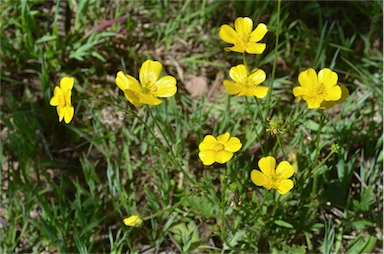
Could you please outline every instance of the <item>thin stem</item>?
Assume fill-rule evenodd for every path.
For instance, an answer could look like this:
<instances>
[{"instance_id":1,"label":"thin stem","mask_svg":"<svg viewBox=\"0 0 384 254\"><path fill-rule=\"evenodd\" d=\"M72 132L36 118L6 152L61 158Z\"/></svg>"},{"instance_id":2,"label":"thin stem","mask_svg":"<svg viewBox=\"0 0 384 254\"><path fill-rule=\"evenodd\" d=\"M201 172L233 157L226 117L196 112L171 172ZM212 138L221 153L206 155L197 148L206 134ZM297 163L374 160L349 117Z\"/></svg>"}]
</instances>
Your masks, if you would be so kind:
<instances>
[{"instance_id":1,"label":"thin stem","mask_svg":"<svg viewBox=\"0 0 384 254\"><path fill-rule=\"evenodd\" d=\"M155 124L161 133L169 149L172 153L172 155L174 155L173 152L172 147L165 134L163 130L159 124L156 118L153 116L151 108L147 105L145 105L147 109L147 110L149 113Z\"/></svg>"},{"instance_id":2,"label":"thin stem","mask_svg":"<svg viewBox=\"0 0 384 254\"><path fill-rule=\"evenodd\" d=\"M173 158L167 153L166 153L169 159L175 166L181 170L190 182L194 182L187 172L185 171L177 158L177 156L175 155L171 145L166 136L163 130L159 124L157 120L153 115L151 110L147 104L146 106L148 111L155 124L161 133L173 157ZM162 149L166 152L166 150L162 142L160 142L160 141L149 127L145 124L153 137L156 140L161 144Z\"/></svg>"},{"instance_id":3,"label":"thin stem","mask_svg":"<svg viewBox=\"0 0 384 254\"><path fill-rule=\"evenodd\" d=\"M278 0L277 13L277 24L276 29L275 48L275 52L273 66L271 78L271 82L270 87L268 90L267 98L266 102L266 106L265 115L264 119L267 119L269 116L270 106L270 102L273 89L273 87L275 76L277 63L278 49L279 43L280 23L280 14L281 4L281 0Z\"/></svg>"},{"instance_id":4,"label":"thin stem","mask_svg":"<svg viewBox=\"0 0 384 254\"><path fill-rule=\"evenodd\" d=\"M288 158L286 154L285 150L281 143L280 138L280 137L277 133L276 136L277 142L282 152L285 159L289 159Z\"/></svg>"},{"instance_id":5,"label":"thin stem","mask_svg":"<svg viewBox=\"0 0 384 254\"><path fill-rule=\"evenodd\" d=\"M320 139L321 131L324 125L324 115L322 114L321 113L319 127L317 132L316 141L316 151L315 160L317 163L320 153ZM315 195L317 188L318 173L317 170L312 173L314 173L313 178L312 195ZM316 166L316 168L317 168L322 165L321 163Z\"/></svg>"},{"instance_id":6,"label":"thin stem","mask_svg":"<svg viewBox=\"0 0 384 254\"><path fill-rule=\"evenodd\" d=\"M256 132L257 128L256 124L253 119L253 113L250 107L250 104L247 98L248 97L245 97L247 108L251 117L252 124L254 127L254 128ZM263 155L265 154L264 151L263 147L259 138L259 134L257 132L256 134L256 139L257 141L260 145L261 150Z\"/></svg>"},{"instance_id":7,"label":"thin stem","mask_svg":"<svg viewBox=\"0 0 384 254\"><path fill-rule=\"evenodd\" d=\"M226 199L227 195L226 194L227 186L228 168L228 163L225 168L225 171L223 176L221 176L221 183L223 190L222 188L221 199L221 235L222 241L226 242L225 241L226 237L225 238L226 230L225 218L226 204Z\"/></svg>"},{"instance_id":8,"label":"thin stem","mask_svg":"<svg viewBox=\"0 0 384 254\"><path fill-rule=\"evenodd\" d=\"M144 221L147 220L152 219L158 216L163 213L167 212L168 211L176 208L186 200L191 194L185 196L181 199L175 204L156 213L143 218L142 220Z\"/></svg>"},{"instance_id":9,"label":"thin stem","mask_svg":"<svg viewBox=\"0 0 384 254\"><path fill-rule=\"evenodd\" d=\"M259 117L263 124L264 126L265 120L263 117L261 112L260 111L260 104L257 97L255 95L254 100L255 98L255 102L257 109L257 116Z\"/></svg>"}]
</instances>

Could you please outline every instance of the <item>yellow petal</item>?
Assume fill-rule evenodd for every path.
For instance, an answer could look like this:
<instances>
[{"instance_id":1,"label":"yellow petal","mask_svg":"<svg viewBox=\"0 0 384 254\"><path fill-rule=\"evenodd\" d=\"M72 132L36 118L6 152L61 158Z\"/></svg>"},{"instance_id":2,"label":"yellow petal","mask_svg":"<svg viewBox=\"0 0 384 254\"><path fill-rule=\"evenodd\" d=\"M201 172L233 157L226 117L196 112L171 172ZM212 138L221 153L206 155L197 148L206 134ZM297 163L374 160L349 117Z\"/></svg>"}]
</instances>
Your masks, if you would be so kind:
<instances>
[{"instance_id":1,"label":"yellow petal","mask_svg":"<svg viewBox=\"0 0 384 254\"><path fill-rule=\"evenodd\" d=\"M216 139L218 140L216 141L224 144L229 140L230 136L229 132L224 132L226 133L219 135Z\"/></svg>"},{"instance_id":2,"label":"yellow petal","mask_svg":"<svg viewBox=\"0 0 384 254\"><path fill-rule=\"evenodd\" d=\"M69 106L73 105L71 103L71 99L72 91L68 91L65 95L64 99L65 101L65 106Z\"/></svg>"},{"instance_id":3,"label":"yellow petal","mask_svg":"<svg viewBox=\"0 0 384 254\"><path fill-rule=\"evenodd\" d=\"M115 82L118 87L123 91L127 89L130 89L136 91L141 91L141 88L139 82L133 77L121 71L119 71L116 76Z\"/></svg>"},{"instance_id":4,"label":"yellow petal","mask_svg":"<svg viewBox=\"0 0 384 254\"><path fill-rule=\"evenodd\" d=\"M349 93L348 89L344 86L340 86L342 94L340 99L336 101L323 101L320 106L320 108L322 108L326 109L331 108L335 105L339 103L343 103L344 102L348 99L349 95Z\"/></svg>"},{"instance_id":5,"label":"yellow petal","mask_svg":"<svg viewBox=\"0 0 384 254\"><path fill-rule=\"evenodd\" d=\"M156 88L157 88L155 96L160 97L169 97L175 95L175 94L177 90L176 83L177 83L175 78L171 76L164 76L155 83Z\"/></svg>"},{"instance_id":6,"label":"yellow petal","mask_svg":"<svg viewBox=\"0 0 384 254\"><path fill-rule=\"evenodd\" d=\"M215 157L216 153L214 151L210 150L206 150L199 152L199 155L198 155L203 164L204 165L208 165L206 166L212 165L215 161Z\"/></svg>"},{"instance_id":7,"label":"yellow petal","mask_svg":"<svg viewBox=\"0 0 384 254\"><path fill-rule=\"evenodd\" d=\"M302 86L298 86L294 88L293 89L293 95L296 97L301 96L307 93L306 91L307 90L302 87Z\"/></svg>"},{"instance_id":8,"label":"yellow petal","mask_svg":"<svg viewBox=\"0 0 384 254\"><path fill-rule=\"evenodd\" d=\"M341 103L342 103L348 100L349 95L349 91L347 87L345 86L340 86L341 90L342 90L342 94L341 98L336 102Z\"/></svg>"},{"instance_id":9,"label":"yellow petal","mask_svg":"<svg viewBox=\"0 0 384 254\"><path fill-rule=\"evenodd\" d=\"M143 87L144 86L147 84L154 84L159 78L162 71L162 65L161 63L157 61L147 60L142 64L139 75L140 81Z\"/></svg>"},{"instance_id":10,"label":"yellow petal","mask_svg":"<svg viewBox=\"0 0 384 254\"><path fill-rule=\"evenodd\" d=\"M64 120L66 124L70 123L73 118L74 114L74 107L66 107L65 109Z\"/></svg>"},{"instance_id":11,"label":"yellow petal","mask_svg":"<svg viewBox=\"0 0 384 254\"><path fill-rule=\"evenodd\" d=\"M267 95L268 91L269 88L265 86L258 86L254 89L253 94L253 95L257 97L258 98L263 98Z\"/></svg>"},{"instance_id":12,"label":"yellow petal","mask_svg":"<svg viewBox=\"0 0 384 254\"><path fill-rule=\"evenodd\" d=\"M125 97L129 100L128 101L131 103L136 107L138 108L142 106L144 104L140 102L140 97L138 95L139 93L135 91L128 89L124 90L124 92Z\"/></svg>"},{"instance_id":13,"label":"yellow petal","mask_svg":"<svg viewBox=\"0 0 384 254\"><path fill-rule=\"evenodd\" d=\"M287 161L283 161L279 163L276 169L276 173L279 175L281 180L290 178L294 173L294 169L291 164Z\"/></svg>"},{"instance_id":14,"label":"yellow petal","mask_svg":"<svg viewBox=\"0 0 384 254\"><path fill-rule=\"evenodd\" d=\"M317 75L315 70L311 68L308 69L304 71L299 74L298 80L301 86L306 87L311 87L317 84Z\"/></svg>"},{"instance_id":15,"label":"yellow petal","mask_svg":"<svg viewBox=\"0 0 384 254\"><path fill-rule=\"evenodd\" d=\"M266 44L264 43L247 43L245 49L247 53L252 54L262 54L266 48Z\"/></svg>"},{"instance_id":16,"label":"yellow petal","mask_svg":"<svg viewBox=\"0 0 384 254\"><path fill-rule=\"evenodd\" d=\"M232 80L233 80L238 83L242 84L246 84L245 83L248 77L248 72L246 67L242 64L235 66L231 68L229 74Z\"/></svg>"},{"instance_id":17,"label":"yellow petal","mask_svg":"<svg viewBox=\"0 0 384 254\"><path fill-rule=\"evenodd\" d=\"M60 105L60 101L59 96L62 96L62 93L60 88L56 86L54 90L54 95L51 99L49 103L50 103L51 106L56 106Z\"/></svg>"},{"instance_id":18,"label":"yellow petal","mask_svg":"<svg viewBox=\"0 0 384 254\"><path fill-rule=\"evenodd\" d=\"M253 22L250 18L246 17L242 18L243 17L240 17L235 20L235 28L236 32L241 36L239 37L248 36L251 34L253 26Z\"/></svg>"},{"instance_id":19,"label":"yellow petal","mask_svg":"<svg viewBox=\"0 0 384 254\"><path fill-rule=\"evenodd\" d=\"M317 97L312 97L314 98L310 98L307 100L306 101L309 109L320 108L320 106L323 101L321 98ZM305 98L304 96L303 99Z\"/></svg>"},{"instance_id":20,"label":"yellow petal","mask_svg":"<svg viewBox=\"0 0 384 254\"><path fill-rule=\"evenodd\" d=\"M340 99L342 95L342 88L341 90L340 86L334 86L331 88L327 89L327 95L324 99L324 100L329 101L336 101Z\"/></svg>"},{"instance_id":21,"label":"yellow petal","mask_svg":"<svg viewBox=\"0 0 384 254\"><path fill-rule=\"evenodd\" d=\"M263 39L263 38L268 31L267 26L265 24L261 23L259 23L257 27L255 29L251 34L250 37L250 41L253 42L258 42Z\"/></svg>"},{"instance_id":22,"label":"yellow petal","mask_svg":"<svg viewBox=\"0 0 384 254\"><path fill-rule=\"evenodd\" d=\"M223 25L220 27L219 36L224 42L225 42L229 43L234 44L236 40L235 38L239 37L238 36L237 32L231 27L228 25Z\"/></svg>"},{"instance_id":23,"label":"yellow petal","mask_svg":"<svg viewBox=\"0 0 384 254\"><path fill-rule=\"evenodd\" d=\"M57 106L56 108L58 116L59 116L59 121L60 123L63 119L65 114L66 108L62 106Z\"/></svg>"},{"instance_id":24,"label":"yellow petal","mask_svg":"<svg viewBox=\"0 0 384 254\"><path fill-rule=\"evenodd\" d=\"M126 226L134 227L138 227L139 226L143 223L142 219L138 216L137 215L133 215L129 217L124 219L123 222Z\"/></svg>"},{"instance_id":25,"label":"yellow petal","mask_svg":"<svg viewBox=\"0 0 384 254\"><path fill-rule=\"evenodd\" d=\"M229 151L233 153L239 151L241 149L242 145L240 141L237 137L231 137L225 145L225 150Z\"/></svg>"},{"instance_id":26,"label":"yellow petal","mask_svg":"<svg viewBox=\"0 0 384 254\"><path fill-rule=\"evenodd\" d=\"M162 100L159 99L153 95L149 94L141 93L137 93L137 94L139 97L140 102L144 104L153 105L158 105L162 103Z\"/></svg>"},{"instance_id":27,"label":"yellow petal","mask_svg":"<svg viewBox=\"0 0 384 254\"><path fill-rule=\"evenodd\" d=\"M265 81L266 77L266 73L261 69L256 69L249 75L248 80L248 84L257 85L258 85Z\"/></svg>"},{"instance_id":28,"label":"yellow petal","mask_svg":"<svg viewBox=\"0 0 384 254\"><path fill-rule=\"evenodd\" d=\"M223 82L226 90L230 95L235 95L239 93L240 92L238 87L237 83L227 80L223 80L225 81Z\"/></svg>"},{"instance_id":29,"label":"yellow petal","mask_svg":"<svg viewBox=\"0 0 384 254\"><path fill-rule=\"evenodd\" d=\"M60 82L60 87L63 91L64 94L71 90L72 90L74 83L74 78L70 77L63 77Z\"/></svg>"},{"instance_id":30,"label":"yellow petal","mask_svg":"<svg viewBox=\"0 0 384 254\"><path fill-rule=\"evenodd\" d=\"M199 145L199 149L200 151L210 149L217 143L217 141L215 137L211 135L206 135L203 140Z\"/></svg>"},{"instance_id":31,"label":"yellow petal","mask_svg":"<svg viewBox=\"0 0 384 254\"><path fill-rule=\"evenodd\" d=\"M277 190L281 195L285 194L291 190L292 189L294 185L292 180L288 179L284 180L281 180L279 185L277 186Z\"/></svg>"},{"instance_id":32,"label":"yellow petal","mask_svg":"<svg viewBox=\"0 0 384 254\"><path fill-rule=\"evenodd\" d=\"M255 185L260 186L265 186L265 185L267 182L266 176L261 172L257 170L252 170L251 173L251 177L250 175L251 180Z\"/></svg>"},{"instance_id":33,"label":"yellow petal","mask_svg":"<svg viewBox=\"0 0 384 254\"><path fill-rule=\"evenodd\" d=\"M59 98L54 96L54 97L51 98L49 104L52 106L58 106L59 104Z\"/></svg>"},{"instance_id":34,"label":"yellow petal","mask_svg":"<svg viewBox=\"0 0 384 254\"><path fill-rule=\"evenodd\" d=\"M63 92L61 88L57 86L55 86L54 92L54 96L57 97L58 96L62 96L63 94Z\"/></svg>"},{"instance_id":35,"label":"yellow petal","mask_svg":"<svg viewBox=\"0 0 384 254\"><path fill-rule=\"evenodd\" d=\"M336 85L338 80L338 76L337 73L327 68L323 68L325 69L320 70L318 74L318 81L319 83L323 83L325 86L325 87L329 88Z\"/></svg>"},{"instance_id":36,"label":"yellow petal","mask_svg":"<svg viewBox=\"0 0 384 254\"><path fill-rule=\"evenodd\" d=\"M265 176L269 178L271 178L271 176L274 172L275 170L276 162L275 158L271 156L261 158L258 162L258 165L260 169Z\"/></svg>"},{"instance_id":37,"label":"yellow petal","mask_svg":"<svg viewBox=\"0 0 384 254\"><path fill-rule=\"evenodd\" d=\"M231 51L235 52L244 53L245 51L245 44L243 43L239 43L235 44L233 47L229 47L225 48L225 51Z\"/></svg>"},{"instance_id":38,"label":"yellow petal","mask_svg":"<svg viewBox=\"0 0 384 254\"><path fill-rule=\"evenodd\" d=\"M223 150L215 154L215 161L221 164L223 164L230 160L233 156L233 153L228 151Z\"/></svg>"}]
</instances>

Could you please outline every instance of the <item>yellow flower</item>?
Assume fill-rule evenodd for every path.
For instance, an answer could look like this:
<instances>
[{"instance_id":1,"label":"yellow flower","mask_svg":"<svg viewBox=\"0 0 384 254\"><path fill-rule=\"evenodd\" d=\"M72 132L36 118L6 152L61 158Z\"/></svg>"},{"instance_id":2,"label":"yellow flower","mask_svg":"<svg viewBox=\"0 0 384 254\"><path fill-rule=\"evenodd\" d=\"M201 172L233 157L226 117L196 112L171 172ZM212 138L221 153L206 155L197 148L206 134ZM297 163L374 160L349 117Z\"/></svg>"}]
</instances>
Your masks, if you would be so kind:
<instances>
[{"instance_id":1,"label":"yellow flower","mask_svg":"<svg viewBox=\"0 0 384 254\"><path fill-rule=\"evenodd\" d=\"M203 140L199 145L199 157L204 165L211 165L215 162L222 164L226 163L228 161L233 157L233 153L239 151L242 146L240 140L236 137L230 137L229 131L221 135L216 138L211 135L206 135Z\"/></svg>"},{"instance_id":2,"label":"yellow flower","mask_svg":"<svg viewBox=\"0 0 384 254\"><path fill-rule=\"evenodd\" d=\"M169 75L159 78L162 71L162 65L159 61L146 60L142 65L140 70L139 75L140 82L133 77L121 71L117 73L115 82L119 88L123 91L126 98L136 107L140 107L145 104L152 105L157 105L163 102L157 97L170 97L174 95L177 91L176 84L176 79Z\"/></svg>"},{"instance_id":3,"label":"yellow flower","mask_svg":"<svg viewBox=\"0 0 384 254\"><path fill-rule=\"evenodd\" d=\"M235 29L228 25L222 25L219 32L219 36L222 40L226 42L234 45L233 47L225 48L225 50L243 53L246 52L250 54L262 54L266 47L266 43L258 43L264 37L268 30L265 24L261 23L252 31L253 27L253 22L250 18L246 17L240 17L235 20Z\"/></svg>"},{"instance_id":4,"label":"yellow flower","mask_svg":"<svg viewBox=\"0 0 384 254\"><path fill-rule=\"evenodd\" d=\"M293 181L289 179L294 173L294 169L290 163L286 161L281 161L275 170L276 162L275 158L271 156L267 156L260 159L258 165L261 171L255 170L251 170L251 180L254 184L258 186L262 186L267 189L271 189L272 188L277 190L281 194L285 194L290 191L293 187Z\"/></svg>"},{"instance_id":5,"label":"yellow flower","mask_svg":"<svg viewBox=\"0 0 384 254\"><path fill-rule=\"evenodd\" d=\"M263 98L268 92L268 87L259 85L266 79L266 74L263 70L259 69L254 69L250 75L246 66L241 64L231 68L229 72L230 78L236 82L228 80L224 80L224 85L227 91L230 95L245 96L255 96L259 98Z\"/></svg>"},{"instance_id":6,"label":"yellow flower","mask_svg":"<svg viewBox=\"0 0 384 254\"><path fill-rule=\"evenodd\" d=\"M323 109L333 107L337 103L341 103L347 100L348 96L348 89L345 87L341 87L337 85L338 78L338 74L327 68L322 69L317 75L315 69L309 68L299 74L298 80L300 84L300 86L294 88L293 93L295 97L300 97L307 102L309 109L318 108Z\"/></svg>"},{"instance_id":7,"label":"yellow flower","mask_svg":"<svg viewBox=\"0 0 384 254\"><path fill-rule=\"evenodd\" d=\"M129 217L128 217L123 220L123 222L126 226L133 227L137 227L142 226L140 225L144 222L143 221L138 215L133 215Z\"/></svg>"},{"instance_id":8,"label":"yellow flower","mask_svg":"<svg viewBox=\"0 0 384 254\"><path fill-rule=\"evenodd\" d=\"M60 82L60 87L56 86L54 90L54 95L49 102L51 106L56 106L58 117L59 115L59 122L60 122L64 119L65 123L69 123L73 118L74 114L74 108L71 103L71 99L72 91L74 83L74 78L70 77L63 77Z\"/></svg>"}]
</instances>

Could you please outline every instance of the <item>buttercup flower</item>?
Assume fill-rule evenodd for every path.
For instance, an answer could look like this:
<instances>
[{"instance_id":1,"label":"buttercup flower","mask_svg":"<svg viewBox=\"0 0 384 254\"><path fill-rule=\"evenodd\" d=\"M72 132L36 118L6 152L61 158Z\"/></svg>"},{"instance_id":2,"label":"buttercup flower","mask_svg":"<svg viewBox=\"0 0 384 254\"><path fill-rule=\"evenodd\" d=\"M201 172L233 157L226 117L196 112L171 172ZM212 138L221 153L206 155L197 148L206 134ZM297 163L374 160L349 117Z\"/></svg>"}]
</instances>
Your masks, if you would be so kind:
<instances>
[{"instance_id":1,"label":"buttercup flower","mask_svg":"<svg viewBox=\"0 0 384 254\"><path fill-rule=\"evenodd\" d=\"M54 95L49 102L51 106L56 106L58 117L59 115L59 122L60 122L64 119L65 123L69 123L73 118L74 114L74 108L71 103L71 99L72 91L74 83L74 78L70 77L63 77L60 82L60 87L56 86L54 90Z\"/></svg>"},{"instance_id":2,"label":"buttercup flower","mask_svg":"<svg viewBox=\"0 0 384 254\"><path fill-rule=\"evenodd\" d=\"M229 131L219 136L216 139L214 136L210 135L205 136L203 140L199 145L199 157L204 165L211 165L215 162L222 164L226 163L228 161L233 157L233 153L239 151L242 146L240 140L236 137L230 137Z\"/></svg>"},{"instance_id":3,"label":"buttercup flower","mask_svg":"<svg viewBox=\"0 0 384 254\"><path fill-rule=\"evenodd\" d=\"M228 80L224 80L224 85L227 91L230 95L245 96L255 96L259 98L263 98L268 92L268 87L259 85L266 79L266 74L263 70L259 69L255 69L250 75L246 66L242 64L239 65L235 66L230 69L229 74L231 78L235 82Z\"/></svg>"},{"instance_id":4,"label":"buttercup flower","mask_svg":"<svg viewBox=\"0 0 384 254\"><path fill-rule=\"evenodd\" d=\"M281 194L285 194L290 191L293 187L293 181L289 179L294 173L294 169L290 163L286 161L281 161L275 170L276 162L275 158L271 156L267 156L260 159L258 165L261 171L255 170L251 170L251 180L254 184L258 186L262 186L267 189L271 189L272 188L277 190Z\"/></svg>"},{"instance_id":5,"label":"buttercup flower","mask_svg":"<svg viewBox=\"0 0 384 254\"><path fill-rule=\"evenodd\" d=\"M264 37L268 30L265 24L261 23L252 31L253 27L253 22L250 18L246 17L240 17L235 20L235 29L228 25L222 25L219 32L219 36L222 40L226 42L234 45L233 47L225 48L225 50L243 53L246 52L250 54L262 54L266 47L266 43L258 43Z\"/></svg>"},{"instance_id":6,"label":"buttercup flower","mask_svg":"<svg viewBox=\"0 0 384 254\"><path fill-rule=\"evenodd\" d=\"M123 222L126 226L133 227L137 227L142 226L140 225L144 222L143 221L138 215L133 215L129 217L128 217L123 220Z\"/></svg>"},{"instance_id":7,"label":"buttercup flower","mask_svg":"<svg viewBox=\"0 0 384 254\"><path fill-rule=\"evenodd\" d=\"M133 77L121 71L117 73L115 82L119 88L123 91L126 98L136 107L140 107L145 104L152 105L157 105L163 102L157 97L170 97L174 95L177 91L176 84L176 79L169 75L159 78L162 71L162 65L159 61L146 60L142 65L140 70L139 75L140 82Z\"/></svg>"},{"instance_id":8,"label":"buttercup flower","mask_svg":"<svg viewBox=\"0 0 384 254\"><path fill-rule=\"evenodd\" d=\"M294 88L293 93L295 97L300 97L307 102L308 108L318 108L323 109L333 107L336 103L341 103L347 100L348 96L348 89L345 87L341 87L337 85L338 78L338 74L327 68L322 69L317 75L315 69L309 68L299 74L298 80L300 84L300 86Z\"/></svg>"}]
</instances>

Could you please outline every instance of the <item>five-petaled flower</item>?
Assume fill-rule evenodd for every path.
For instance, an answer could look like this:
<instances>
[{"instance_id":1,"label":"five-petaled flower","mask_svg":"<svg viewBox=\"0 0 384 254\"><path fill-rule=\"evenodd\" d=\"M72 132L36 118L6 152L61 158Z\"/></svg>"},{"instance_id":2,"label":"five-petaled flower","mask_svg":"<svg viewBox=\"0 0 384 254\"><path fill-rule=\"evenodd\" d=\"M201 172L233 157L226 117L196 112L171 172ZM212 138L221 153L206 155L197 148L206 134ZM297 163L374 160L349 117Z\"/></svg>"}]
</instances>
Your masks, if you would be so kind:
<instances>
[{"instance_id":1,"label":"five-petaled flower","mask_svg":"<svg viewBox=\"0 0 384 254\"><path fill-rule=\"evenodd\" d=\"M229 131L221 135L216 138L211 135L206 135L203 140L199 145L199 157L205 166L211 165L215 162L222 164L226 163L228 161L233 157L233 153L239 151L242 146L240 140L236 137L230 137Z\"/></svg>"},{"instance_id":2,"label":"five-petaled flower","mask_svg":"<svg viewBox=\"0 0 384 254\"><path fill-rule=\"evenodd\" d=\"M267 94L268 90L268 86L263 86L259 85L266 79L266 74L263 70L259 69L254 69L250 75L246 66L241 64L231 68L229 72L230 77L233 81L228 80L224 80L224 85L227 91L230 95L245 96L255 96L259 98L263 98Z\"/></svg>"},{"instance_id":3,"label":"five-petaled flower","mask_svg":"<svg viewBox=\"0 0 384 254\"><path fill-rule=\"evenodd\" d=\"M294 169L290 163L286 161L281 161L275 170L276 162L275 158L271 156L267 156L260 159L258 165L261 171L257 170L251 170L251 180L254 184L258 186L262 186L267 189L271 189L272 188L277 190L281 194L285 194L290 191L293 187L293 181L289 179L294 173Z\"/></svg>"},{"instance_id":4,"label":"five-petaled flower","mask_svg":"<svg viewBox=\"0 0 384 254\"><path fill-rule=\"evenodd\" d=\"M74 83L74 78L70 77L63 77L60 82L60 87L56 86L54 90L54 94L49 103L50 103L51 106L56 106L57 112L59 118L59 122L60 122L64 119L65 123L69 124L72 119L73 119L74 113L74 108L71 103L71 99L72 91Z\"/></svg>"},{"instance_id":5,"label":"five-petaled flower","mask_svg":"<svg viewBox=\"0 0 384 254\"><path fill-rule=\"evenodd\" d=\"M338 74L329 69L325 68L319 71L318 76L313 68L309 68L299 74L298 80L300 84L300 86L293 88L293 93L295 97L300 97L307 102L308 108L317 108L324 109L333 107L336 103L341 103L347 100L348 96L348 89L344 86L337 86Z\"/></svg>"},{"instance_id":6,"label":"five-petaled flower","mask_svg":"<svg viewBox=\"0 0 384 254\"><path fill-rule=\"evenodd\" d=\"M133 227L137 227L142 226L140 225L144 222L143 221L140 217L141 216L135 215L131 215L131 216L124 219L123 222L126 226Z\"/></svg>"},{"instance_id":7,"label":"five-petaled flower","mask_svg":"<svg viewBox=\"0 0 384 254\"><path fill-rule=\"evenodd\" d=\"M176 83L177 83L175 78L169 75L159 78L162 71L162 65L159 61L146 60L142 65L140 70L139 75L140 82L133 77L121 71L117 73L115 82L119 88L123 91L126 98L136 107L140 107L145 104L152 105L157 105L163 102L157 97L169 97L174 96L177 90Z\"/></svg>"},{"instance_id":8,"label":"five-petaled flower","mask_svg":"<svg viewBox=\"0 0 384 254\"><path fill-rule=\"evenodd\" d=\"M234 25L235 29L228 25L222 25L219 32L219 37L224 41L231 44L235 45L224 50L243 53L246 52L250 54L262 54L266 47L266 43L258 43L264 37L268 30L265 24L261 23L252 31L253 27L253 22L250 18L246 17L238 17L235 21Z\"/></svg>"}]
</instances>

